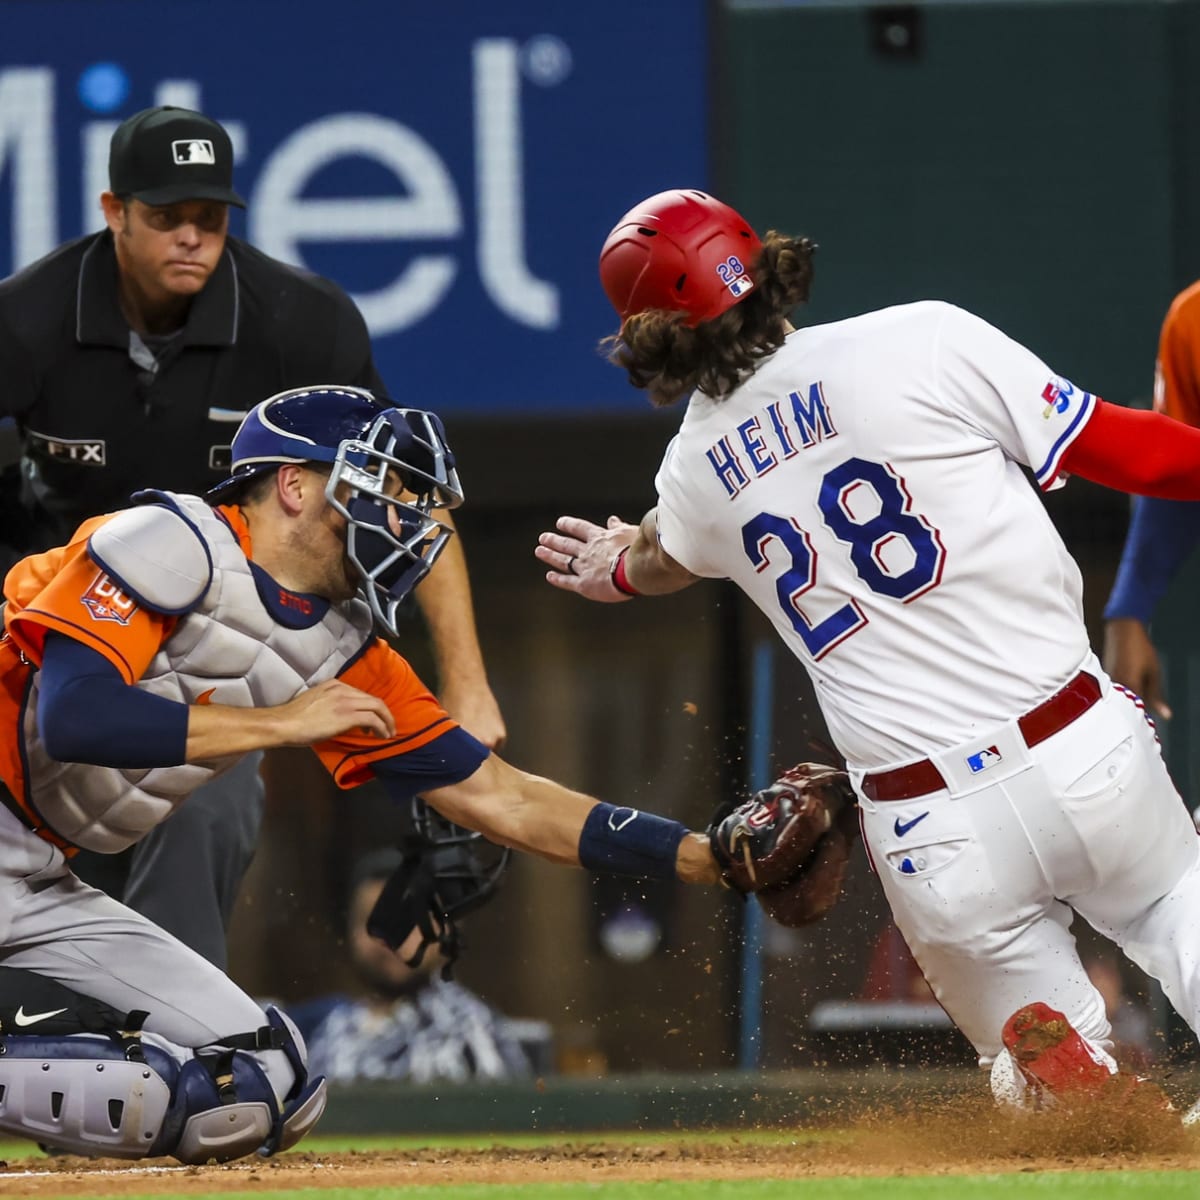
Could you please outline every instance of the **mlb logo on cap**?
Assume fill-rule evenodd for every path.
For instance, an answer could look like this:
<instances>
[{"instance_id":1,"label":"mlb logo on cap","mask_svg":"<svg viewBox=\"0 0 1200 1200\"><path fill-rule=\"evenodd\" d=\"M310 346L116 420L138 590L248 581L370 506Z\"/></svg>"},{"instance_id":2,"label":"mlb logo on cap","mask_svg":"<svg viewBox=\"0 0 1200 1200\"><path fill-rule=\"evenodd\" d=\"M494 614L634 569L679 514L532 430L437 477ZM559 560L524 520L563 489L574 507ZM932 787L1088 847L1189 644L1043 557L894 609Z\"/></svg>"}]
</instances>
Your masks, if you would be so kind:
<instances>
[{"instance_id":1,"label":"mlb logo on cap","mask_svg":"<svg viewBox=\"0 0 1200 1200\"><path fill-rule=\"evenodd\" d=\"M175 163L181 165L195 164L208 165L215 164L216 160L213 144L210 140L204 139L173 140L172 149Z\"/></svg>"},{"instance_id":2,"label":"mlb logo on cap","mask_svg":"<svg viewBox=\"0 0 1200 1200\"><path fill-rule=\"evenodd\" d=\"M232 186L234 157L231 139L220 123L196 111L167 105L143 110L125 119L112 134L109 158L110 190L118 197L132 197L150 206L164 206L183 202L208 200L244 207L244 203Z\"/></svg>"}]
</instances>

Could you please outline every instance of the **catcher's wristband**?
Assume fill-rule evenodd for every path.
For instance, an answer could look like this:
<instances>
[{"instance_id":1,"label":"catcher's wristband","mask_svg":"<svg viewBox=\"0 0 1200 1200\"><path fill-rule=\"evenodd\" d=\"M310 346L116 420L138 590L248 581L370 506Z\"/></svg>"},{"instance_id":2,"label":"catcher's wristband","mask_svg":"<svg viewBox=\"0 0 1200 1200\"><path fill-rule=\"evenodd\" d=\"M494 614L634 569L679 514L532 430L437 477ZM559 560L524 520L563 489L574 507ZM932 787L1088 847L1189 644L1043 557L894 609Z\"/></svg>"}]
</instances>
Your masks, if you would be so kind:
<instances>
[{"instance_id":1,"label":"catcher's wristband","mask_svg":"<svg viewBox=\"0 0 1200 1200\"><path fill-rule=\"evenodd\" d=\"M680 844L689 830L681 823L635 809L599 802L589 812L580 835L578 854L581 865L588 870L603 874L674 879L677 875L676 862Z\"/></svg>"},{"instance_id":2,"label":"catcher's wristband","mask_svg":"<svg viewBox=\"0 0 1200 1200\"><path fill-rule=\"evenodd\" d=\"M626 595L636 597L642 594L632 586L627 577L625 567L625 560L628 550L628 546L621 549L613 561L611 572L611 577L614 587L620 592Z\"/></svg>"}]
</instances>

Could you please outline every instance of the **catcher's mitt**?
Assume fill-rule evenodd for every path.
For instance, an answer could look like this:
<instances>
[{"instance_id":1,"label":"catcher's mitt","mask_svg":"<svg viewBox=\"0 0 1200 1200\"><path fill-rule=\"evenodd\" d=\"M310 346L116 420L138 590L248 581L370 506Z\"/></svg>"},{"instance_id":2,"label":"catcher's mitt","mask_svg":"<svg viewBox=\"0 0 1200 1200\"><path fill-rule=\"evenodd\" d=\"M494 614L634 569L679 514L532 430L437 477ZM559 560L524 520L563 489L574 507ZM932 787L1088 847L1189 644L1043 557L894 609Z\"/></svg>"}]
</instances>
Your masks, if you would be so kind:
<instances>
[{"instance_id":1,"label":"catcher's mitt","mask_svg":"<svg viewBox=\"0 0 1200 1200\"><path fill-rule=\"evenodd\" d=\"M832 828L819 838L808 859L790 880L776 887L760 891L755 894L764 911L779 924L793 928L807 925L825 916L839 898L855 839L859 833L857 808L847 804L835 818Z\"/></svg>"},{"instance_id":2,"label":"catcher's mitt","mask_svg":"<svg viewBox=\"0 0 1200 1200\"><path fill-rule=\"evenodd\" d=\"M789 769L771 785L736 807L727 805L717 811L707 833L726 885L744 894L755 893L769 915L786 926L805 924L825 914L839 895L857 825L854 793L844 771L816 763L802 763Z\"/></svg>"}]
</instances>

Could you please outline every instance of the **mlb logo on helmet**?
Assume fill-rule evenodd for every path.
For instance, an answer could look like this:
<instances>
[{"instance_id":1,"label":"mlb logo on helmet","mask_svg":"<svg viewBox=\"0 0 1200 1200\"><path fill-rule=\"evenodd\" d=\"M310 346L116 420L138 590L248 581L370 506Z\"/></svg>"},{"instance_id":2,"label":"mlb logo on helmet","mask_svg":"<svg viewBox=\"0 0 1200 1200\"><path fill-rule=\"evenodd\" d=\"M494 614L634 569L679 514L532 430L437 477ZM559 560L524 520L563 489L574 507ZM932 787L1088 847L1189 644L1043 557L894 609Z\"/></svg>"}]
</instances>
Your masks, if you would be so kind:
<instances>
[{"instance_id":1,"label":"mlb logo on helmet","mask_svg":"<svg viewBox=\"0 0 1200 1200\"><path fill-rule=\"evenodd\" d=\"M101 572L95 578L81 597L81 601L88 610L93 619L99 621L112 621L126 626L130 618L137 609L135 601L126 595L105 573Z\"/></svg>"},{"instance_id":2,"label":"mlb logo on helmet","mask_svg":"<svg viewBox=\"0 0 1200 1200\"><path fill-rule=\"evenodd\" d=\"M1003 757L996 746L991 746L966 757L966 763L972 773L979 773L1001 762Z\"/></svg>"}]
</instances>

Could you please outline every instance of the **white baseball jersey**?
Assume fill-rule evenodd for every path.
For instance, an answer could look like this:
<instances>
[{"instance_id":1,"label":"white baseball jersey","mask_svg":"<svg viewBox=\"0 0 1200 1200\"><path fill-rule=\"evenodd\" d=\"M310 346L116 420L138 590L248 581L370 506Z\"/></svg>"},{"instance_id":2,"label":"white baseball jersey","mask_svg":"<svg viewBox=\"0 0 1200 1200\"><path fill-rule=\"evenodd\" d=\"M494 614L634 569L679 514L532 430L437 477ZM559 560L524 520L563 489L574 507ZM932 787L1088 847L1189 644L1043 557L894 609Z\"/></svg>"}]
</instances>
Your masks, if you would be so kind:
<instances>
[{"instance_id":1,"label":"white baseball jersey","mask_svg":"<svg viewBox=\"0 0 1200 1200\"><path fill-rule=\"evenodd\" d=\"M874 769L910 761L963 742L1036 706L1070 679L1090 654L1082 612L1080 575L1022 467L1045 489L1058 484L1061 457L1095 410L1094 396L1055 375L1039 358L982 320L946 303L923 301L797 332L725 400L696 393L658 472L658 530L663 548L699 577L731 577L763 611L810 673L831 735L852 769Z\"/></svg>"}]
</instances>

